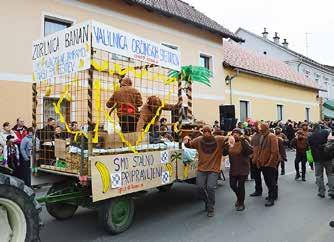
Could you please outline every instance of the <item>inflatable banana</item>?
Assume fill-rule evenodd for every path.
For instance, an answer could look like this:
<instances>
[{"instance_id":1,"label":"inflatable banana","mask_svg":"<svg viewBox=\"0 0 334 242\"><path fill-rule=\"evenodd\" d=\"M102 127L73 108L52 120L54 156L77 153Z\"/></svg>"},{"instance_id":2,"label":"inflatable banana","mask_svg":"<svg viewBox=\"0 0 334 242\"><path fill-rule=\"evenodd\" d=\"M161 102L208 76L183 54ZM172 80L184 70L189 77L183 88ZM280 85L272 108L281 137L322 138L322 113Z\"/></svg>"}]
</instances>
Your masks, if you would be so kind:
<instances>
[{"instance_id":1,"label":"inflatable banana","mask_svg":"<svg viewBox=\"0 0 334 242\"><path fill-rule=\"evenodd\" d=\"M109 190L110 186L110 174L108 168L107 169L106 165L99 161L98 161L94 163L99 172L100 173L103 187L103 193L105 193Z\"/></svg>"}]
</instances>

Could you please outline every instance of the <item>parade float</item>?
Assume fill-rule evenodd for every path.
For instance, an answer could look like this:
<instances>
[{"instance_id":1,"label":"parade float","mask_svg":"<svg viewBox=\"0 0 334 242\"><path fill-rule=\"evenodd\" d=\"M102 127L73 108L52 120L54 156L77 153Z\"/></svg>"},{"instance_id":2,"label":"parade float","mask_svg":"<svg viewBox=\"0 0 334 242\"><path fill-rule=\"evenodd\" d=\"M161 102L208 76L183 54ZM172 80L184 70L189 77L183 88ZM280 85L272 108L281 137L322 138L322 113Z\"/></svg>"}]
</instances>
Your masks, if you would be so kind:
<instances>
[{"instance_id":1,"label":"parade float","mask_svg":"<svg viewBox=\"0 0 334 242\"><path fill-rule=\"evenodd\" d=\"M131 225L135 209L133 199L150 189L157 188L162 191L167 191L175 181L188 181L196 177L197 161L196 151L183 147L182 140L184 127L192 122L192 99L191 88L194 81L209 86L211 73L203 67L181 66L181 59L179 51L107 25L94 21L87 21L33 42L32 56L33 64L33 117L34 139L32 170L35 176L49 174L56 175L62 178L61 182L53 183L46 196L37 199L40 203L44 203L50 215L61 220L71 218L79 206L98 209L99 221L108 232L116 234L124 231ZM60 126L57 134L54 133L54 123ZM184 111L185 98L188 108ZM40 147L35 145L39 139ZM164 123L160 123L161 118L165 119Z\"/></svg>"}]
</instances>

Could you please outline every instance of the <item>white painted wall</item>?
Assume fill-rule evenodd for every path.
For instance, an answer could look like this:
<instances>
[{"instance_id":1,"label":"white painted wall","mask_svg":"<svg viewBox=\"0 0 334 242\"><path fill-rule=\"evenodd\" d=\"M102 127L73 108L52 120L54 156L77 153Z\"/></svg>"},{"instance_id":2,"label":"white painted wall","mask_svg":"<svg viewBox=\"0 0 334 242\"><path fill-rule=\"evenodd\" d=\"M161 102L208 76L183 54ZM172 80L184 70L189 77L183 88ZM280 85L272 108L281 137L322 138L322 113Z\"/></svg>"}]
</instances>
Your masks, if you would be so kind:
<instances>
[{"instance_id":1,"label":"white painted wall","mask_svg":"<svg viewBox=\"0 0 334 242\"><path fill-rule=\"evenodd\" d=\"M265 51L268 56L281 60L285 62L297 71L306 76L305 70L309 71L309 78L315 80L317 79L316 74L320 75L318 82L321 88L327 90L327 92L319 91L320 97L327 99L334 99L334 73L328 71L310 63L303 62L301 63L299 58L291 53L290 53L284 49L272 44L268 40L273 42L273 39L266 40L262 38L262 35L257 37L250 33L240 28L236 33L238 36L246 40L242 45L246 48L254 51L260 54L264 54Z\"/></svg>"}]
</instances>

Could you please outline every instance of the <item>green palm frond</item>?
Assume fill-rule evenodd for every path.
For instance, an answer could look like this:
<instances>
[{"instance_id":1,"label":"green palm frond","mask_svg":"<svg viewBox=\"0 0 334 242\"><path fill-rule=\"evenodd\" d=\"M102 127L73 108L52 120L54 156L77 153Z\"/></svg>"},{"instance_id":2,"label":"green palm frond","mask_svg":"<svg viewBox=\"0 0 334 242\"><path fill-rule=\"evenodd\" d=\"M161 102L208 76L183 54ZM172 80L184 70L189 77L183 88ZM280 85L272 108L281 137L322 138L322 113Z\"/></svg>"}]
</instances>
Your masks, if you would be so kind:
<instances>
[{"instance_id":1,"label":"green palm frond","mask_svg":"<svg viewBox=\"0 0 334 242\"><path fill-rule=\"evenodd\" d=\"M174 77L185 82L187 84L185 85L189 85L193 82L195 82L211 87L211 84L209 78L212 77L212 72L206 68L205 67L188 65L190 66L183 66L181 67L181 71L170 71L168 75L170 77Z\"/></svg>"}]
</instances>

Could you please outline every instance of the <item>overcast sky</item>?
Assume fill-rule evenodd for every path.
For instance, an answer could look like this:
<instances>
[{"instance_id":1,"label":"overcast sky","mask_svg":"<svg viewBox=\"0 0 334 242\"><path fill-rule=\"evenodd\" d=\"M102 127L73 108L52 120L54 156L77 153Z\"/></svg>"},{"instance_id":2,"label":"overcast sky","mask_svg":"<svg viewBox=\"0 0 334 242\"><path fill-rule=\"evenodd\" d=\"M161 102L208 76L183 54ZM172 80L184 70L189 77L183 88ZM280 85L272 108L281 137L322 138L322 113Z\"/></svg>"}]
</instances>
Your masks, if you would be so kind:
<instances>
[{"instance_id":1,"label":"overcast sky","mask_svg":"<svg viewBox=\"0 0 334 242\"><path fill-rule=\"evenodd\" d=\"M199 10L225 27L234 32L240 27L242 27L257 34L261 34L266 26L270 38L272 39L274 32L278 32L282 42L285 37L289 44L289 48L306 55L306 40L305 33L310 33L308 36L308 54L307 56L323 64L334 65L334 0L318 0L316 1L306 0L214 0L184 0Z\"/></svg>"}]
</instances>

